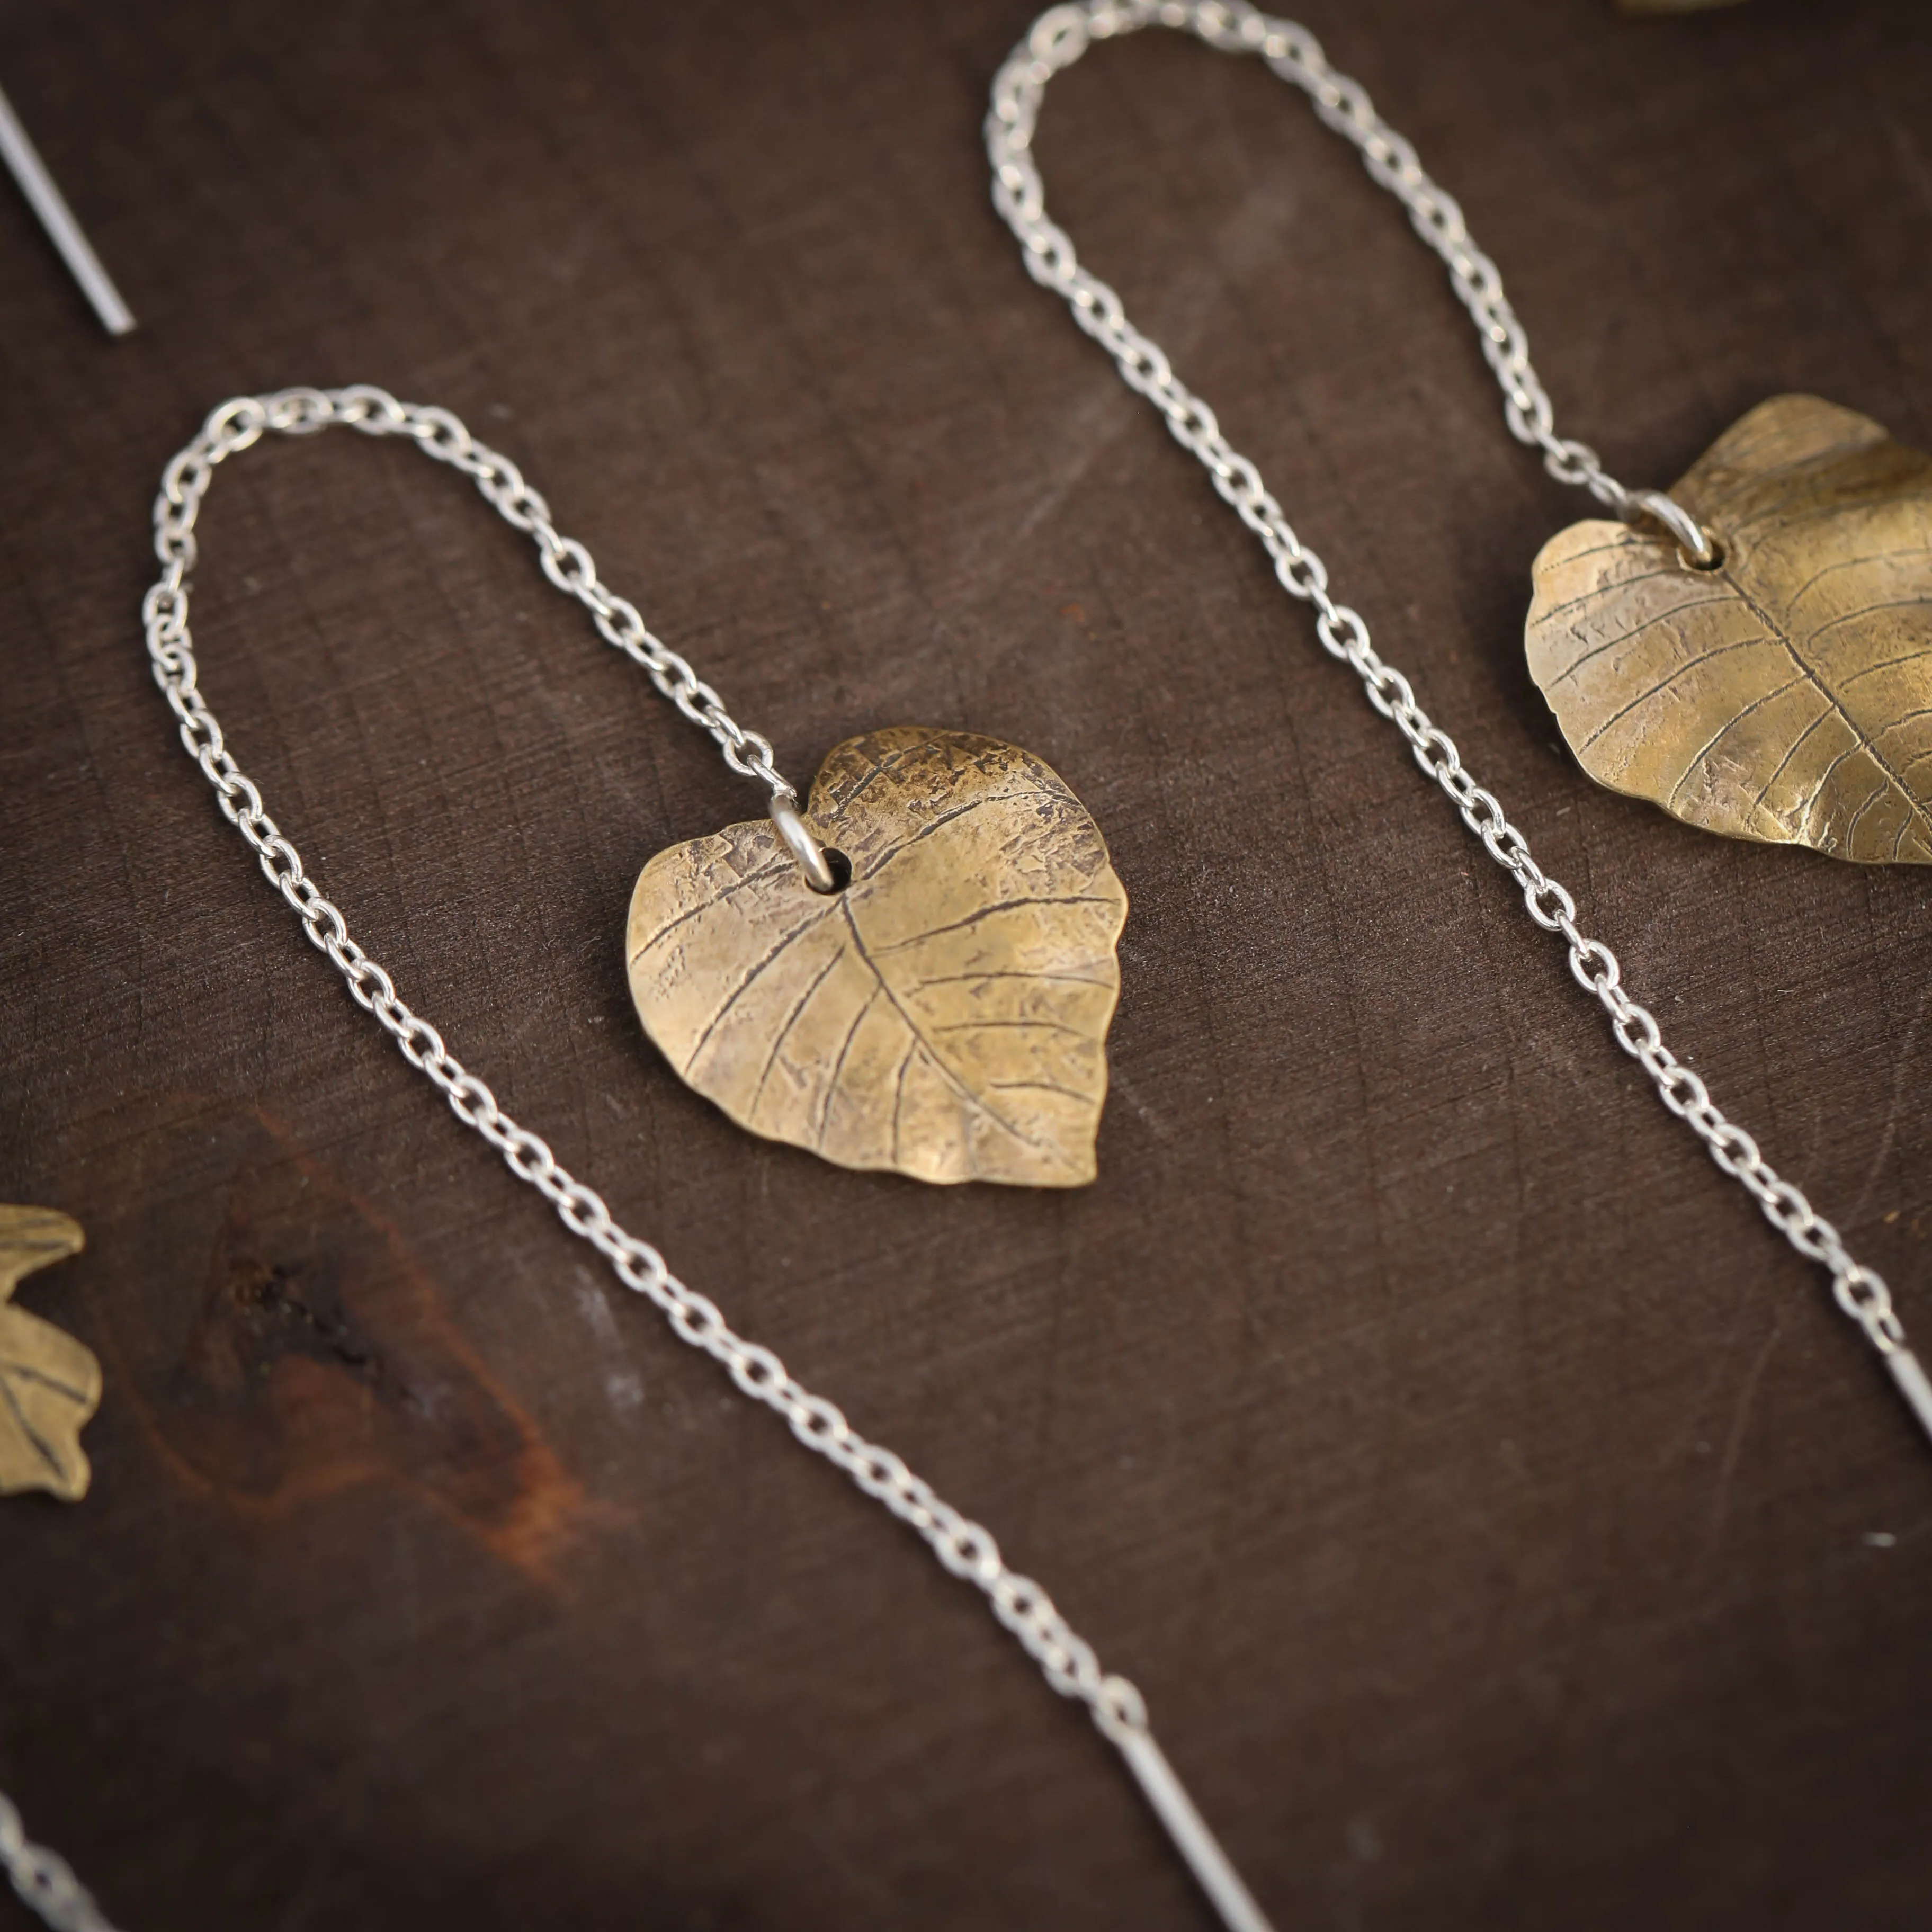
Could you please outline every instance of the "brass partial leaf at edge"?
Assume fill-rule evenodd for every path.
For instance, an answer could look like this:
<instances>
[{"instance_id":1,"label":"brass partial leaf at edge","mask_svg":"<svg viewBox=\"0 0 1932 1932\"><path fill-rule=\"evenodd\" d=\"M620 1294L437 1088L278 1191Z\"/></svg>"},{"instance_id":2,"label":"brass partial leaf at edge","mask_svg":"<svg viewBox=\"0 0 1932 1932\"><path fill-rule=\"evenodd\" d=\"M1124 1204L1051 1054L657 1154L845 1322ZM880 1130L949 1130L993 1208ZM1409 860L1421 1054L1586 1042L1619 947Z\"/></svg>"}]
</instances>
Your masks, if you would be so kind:
<instances>
[{"instance_id":1,"label":"brass partial leaf at edge","mask_svg":"<svg viewBox=\"0 0 1932 1932\"><path fill-rule=\"evenodd\" d=\"M632 991L644 1028L682 1078L743 1126L853 1168L895 1171L926 1181L1070 1186L1090 1182L1107 1076L1104 1040L1118 996L1118 943L1127 904L1097 826L1061 779L1040 759L998 740L922 728L900 726L846 741L824 760L804 816L818 838L850 860L851 884L836 896L813 893L766 820L740 824L658 854L640 874L631 906L626 947Z\"/></svg>"},{"instance_id":2,"label":"brass partial leaf at edge","mask_svg":"<svg viewBox=\"0 0 1932 1932\"><path fill-rule=\"evenodd\" d=\"M1725 434L1670 494L1718 538L1724 556L1715 570L1693 570L1664 535L1605 520L1576 524L1552 540L1537 560L1526 639L1528 667L1586 771L1608 788L1652 800L1690 824L1728 836L1802 845L1858 862L1932 862L1932 460L1897 443L1870 418L1814 397L1782 396L1760 405Z\"/></svg>"},{"instance_id":3,"label":"brass partial leaf at edge","mask_svg":"<svg viewBox=\"0 0 1932 1932\"><path fill-rule=\"evenodd\" d=\"M58 1328L10 1304L14 1289L25 1276L81 1250L86 1241L79 1224L53 1210L0 1204L0 1495L40 1489L70 1502L85 1496L91 1480L91 1468L80 1444L80 1432L98 1407L103 1386L100 1365L91 1351Z\"/></svg>"}]
</instances>

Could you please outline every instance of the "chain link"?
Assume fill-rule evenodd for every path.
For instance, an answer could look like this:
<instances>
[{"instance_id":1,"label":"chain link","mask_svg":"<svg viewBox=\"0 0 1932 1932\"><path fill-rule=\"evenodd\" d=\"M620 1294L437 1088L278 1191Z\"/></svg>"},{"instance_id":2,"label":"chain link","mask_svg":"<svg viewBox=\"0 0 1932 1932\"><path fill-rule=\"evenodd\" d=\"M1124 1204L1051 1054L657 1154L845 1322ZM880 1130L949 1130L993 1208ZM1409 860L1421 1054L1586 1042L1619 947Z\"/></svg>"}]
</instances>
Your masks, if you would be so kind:
<instances>
[{"instance_id":1,"label":"chain link","mask_svg":"<svg viewBox=\"0 0 1932 1932\"><path fill-rule=\"evenodd\" d=\"M272 432L298 436L340 423L374 436L409 436L424 452L466 473L505 520L532 537L546 577L588 609L601 635L639 663L686 717L711 734L732 770L765 782L776 800L796 800L765 737L742 728L686 661L651 634L634 606L602 584L588 550L556 532L546 503L509 460L477 442L454 416L358 385L334 391L300 388L226 402L166 466L154 508L155 548L164 571L142 605L148 654L187 749L304 930L408 1060L631 1288L657 1306L680 1339L718 1361L742 1394L781 1416L796 1437L922 1537L948 1572L976 1587L1060 1695L1080 1700L1129 1765L1229 1928L1267 1932L1264 1921L1160 1756L1137 1689L1102 1666L1038 1583L1010 1568L989 1532L945 1502L893 1452L866 1441L834 1404L800 1384L772 1352L736 1334L714 1303L677 1280L654 1247L622 1228L596 1192L571 1176L542 1138L516 1124L355 940L239 768L200 692L187 616L199 508L216 465ZM1456 202L1427 176L1412 146L1382 119L1360 86L1330 68L1312 34L1239 0L1092 0L1044 14L997 76L986 131L997 206L1020 242L1029 273L1068 301L1077 324L1106 347L1128 385L1150 400L1270 554L1284 589L1315 608L1322 646L1349 666L1491 856L1519 884L1529 917L1564 942L1573 976L1604 1006L1616 1041L1795 1249L1829 1270L1836 1302L1895 1366L1916 1370L1888 1288L1712 1100L1703 1082L1664 1046L1656 1018L1625 992L1615 953L1577 927L1572 895L1542 871L1498 802L1466 771L1454 742L1426 716L1404 675L1378 657L1362 617L1330 597L1323 562L1300 542L1252 463L1226 442L1212 410L1176 379L1163 352L1129 322L1118 293L1082 266L1070 238L1049 220L1030 145L1046 82L1100 40L1156 25L1186 31L1224 51L1254 53L1309 96L1319 118L1357 147L1371 176L1404 203L1420 236L1444 262L1502 391L1510 433L1541 451L1546 470L1623 516L1669 516L1670 500L1621 485L1587 444L1556 436L1552 410L1493 262L1474 244ZM16 1809L0 1795L0 1856L17 1894L58 1932L112 1932L107 1921L58 1856L26 1840Z\"/></svg>"},{"instance_id":2,"label":"chain link","mask_svg":"<svg viewBox=\"0 0 1932 1932\"><path fill-rule=\"evenodd\" d=\"M4 1868L19 1898L56 1932L113 1932L112 1927L67 1863L58 1853L28 1840L19 1812L4 1794L0 1794L0 1868Z\"/></svg>"},{"instance_id":3,"label":"chain link","mask_svg":"<svg viewBox=\"0 0 1932 1932\"><path fill-rule=\"evenodd\" d=\"M1221 1910L1236 1932L1267 1930L1158 1750L1140 1692L1126 1678L1108 1672L1040 1583L1009 1566L990 1532L942 1498L895 1453L862 1436L836 1405L798 1382L774 1352L735 1332L716 1304L676 1277L655 1247L623 1229L598 1192L570 1174L542 1137L518 1124L448 1048L436 1028L401 999L388 972L351 938L344 916L321 892L227 747L221 728L201 694L189 625L188 575L196 559L195 524L215 466L271 432L298 436L343 423L368 434L408 436L427 454L466 473L506 520L533 536L546 576L588 608L601 634L638 662L682 712L714 736L732 769L762 778L778 796L793 796L764 737L740 728L684 659L652 637L634 607L602 585L587 550L554 530L546 503L508 459L484 447L447 411L400 403L380 389L358 386L327 392L304 388L232 400L212 412L199 435L167 464L154 508L155 548L164 570L143 600L144 628L153 674L177 719L183 744L215 790L218 804L317 947L408 1062L442 1093L457 1118L496 1149L513 1174L549 1200L566 1227L604 1256L621 1283L656 1306L680 1340L716 1360L744 1395L775 1412L806 1448L825 1460L922 1539L946 1571L978 1590L1058 1694L1081 1702L1155 1804L1178 1849L1197 1871L1222 1888ZM0 1796L0 1850L20 1895L59 1932L106 1932L106 1922L58 1856L27 1844L13 1806Z\"/></svg>"},{"instance_id":4,"label":"chain link","mask_svg":"<svg viewBox=\"0 0 1932 1932\"><path fill-rule=\"evenodd\" d=\"M1413 146L1381 117L1363 87L1330 65L1317 39L1304 27L1234 0L1181 4L1148 0L1093 0L1093 4L1058 6L1042 14L996 78L986 131L997 206L1022 242L1029 272L1072 303L1076 322L1109 350L1128 382L1163 410L1174 434L1226 484L1239 484L1237 509L1258 513L1257 534L1274 531L1293 550L1292 534L1258 479L1220 437L1213 412L1174 380L1164 353L1128 321L1116 292L1081 266L1069 237L1046 216L1043 184L1030 149L1039 110L1051 76L1079 59L1091 43L1157 26L1188 32L1223 52L1257 54L1278 76L1306 93L1319 119L1357 148L1369 174L1406 206L1418 234L1448 268L1454 290L1475 324L1482 352L1503 392L1507 424L1517 440L1540 449L1548 472L1561 482L1583 488L1617 516L1633 518L1654 514L1651 499L1669 503L1659 493L1630 490L1610 475L1590 445L1556 434L1552 404L1530 359L1526 334L1506 296L1499 270L1471 236L1459 203L1425 172Z\"/></svg>"},{"instance_id":5,"label":"chain link","mask_svg":"<svg viewBox=\"0 0 1932 1932\"><path fill-rule=\"evenodd\" d=\"M266 430L299 435L340 422L374 434L409 434L429 454L465 470L506 520L536 536L546 575L590 610L601 634L636 658L688 716L712 732L733 766L784 789L766 740L736 726L685 662L652 638L633 606L603 588L583 546L556 534L544 501L507 459L482 447L448 412L398 403L381 391L360 386L328 392L300 389L228 402L211 415L201 434L168 465L154 509L157 550L166 568L143 604L144 624L154 676L180 722L182 740L216 790L218 806L257 856L261 870L300 919L304 934L343 976L352 997L392 1038L404 1058L441 1091L458 1118L500 1151L512 1172L550 1202L568 1228L599 1251L625 1286L656 1304L680 1339L718 1360L745 1394L777 1412L804 1445L830 1462L926 1540L946 1569L980 1588L1058 1692L1087 1702L1104 1730L1144 1728L1142 1701L1130 1682L1103 1672L1091 1646L1070 1627L1040 1586L1006 1566L991 1534L943 1501L892 1452L866 1440L834 1405L801 1385L772 1352L735 1334L716 1305L672 1275L656 1249L620 1228L599 1195L569 1174L544 1140L504 1112L489 1088L449 1052L436 1028L403 1001L387 971L350 938L345 918L306 874L298 854L266 811L259 789L238 767L200 692L188 625L187 572L194 560L194 523L214 466L254 443Z\"/></svg>"},{"instance_id":6,"label":"chain link","mask_svg":"<svg viewBox=\"0 0 1932 1932\"><path fill-rule=\"evenodd\" d=\"M1498 270L1472 239L1457 203L1426 176L1412 146L1383 121L1360 85L1336 71L1306 29L1237 0L1096 0L1044 13L997 75L985 128L996 206L1020 242L1028 272L1068 302L1076 322L1108 351L1125 382L1160 410L1173 436L1207 467L1214 488L1261 541L1286 591L1314 608L1322 646L1358 674L1371 704L1402 734L1420 768L1443 790L1492 859L1518 882L1529 917L1566 944L1572 975L1604 1006L1616 1042L1644 1068L1666 1107L1690 1126L1720 1169L1740 1182L1794 1249L1828 1270L1835 1301L1885 1358L1930 1431L1932 1418L1912 1396L1904 1331L1885 1282L1850 1255L1838 1230L1763 1157L1754 1139L1716 1106L1702 1080L1664 1046L1656 1018L1627 994L1615 953L1578 928L1572 896L1536 864L1527 839L1464 767L1456 745L1418 704L1407 678L1377 656L1364 619L1330 596L1325 565L1298 537L1252 463L1226 441L1212 410L1177 379L1162 350L1130 323L1118 292L1082 266L1070 237L1048 219L1032 142L1047 82L1082 57L1092 43L1156 25L1189 32L1222 51L1257 55L1278 75L1307 94L1319 118L1358 147L1370 175L1408 207L1418 232L1445 263L1503 392L1511 433L1543 451L1546 468L1560 481L1580 484L1619 514L1658 514L1648 492L1630 492L1608 476L1588 446L1556 436L1551 404L1530 362L1526 334L1505 298Z\"/></svg>"},{"instance_id":7,"label":"chain link","mask_svg":"<svg viewBox=\"0 0 1932 1932\"><path fill-rule=\"evenodd\" d=\"M604 585L587 548L556 530L546 499L526 482L514 461L477 440L456 416L438 408L402 403L379 388L359 384L332 392L297 387L268 396L234 398L212 412L199 435L166 466L154 512L156 554L165 568L146 607L150 636L170 646L176 626L185 636L187 578L197 558L196 528L202 499L218 464L255 444L266 432L301 436L340 424L371 436L409 438L426 454L464 473L506 521L532 538L547 578L586 608L603 639L637 662L685 717L711 735L732 770L765 783L774 799L796 800L796 790L776 768L770 740L737 724L720 698L683 657L652 634L634 605ZM190 673L165 685L190 751L217 786L236 775L212 720L195 690ZM245 796L250 810L260 812L252 788ZM232 804L237 794L224 788L224 804Z\"/></svg>"}]
</instances>

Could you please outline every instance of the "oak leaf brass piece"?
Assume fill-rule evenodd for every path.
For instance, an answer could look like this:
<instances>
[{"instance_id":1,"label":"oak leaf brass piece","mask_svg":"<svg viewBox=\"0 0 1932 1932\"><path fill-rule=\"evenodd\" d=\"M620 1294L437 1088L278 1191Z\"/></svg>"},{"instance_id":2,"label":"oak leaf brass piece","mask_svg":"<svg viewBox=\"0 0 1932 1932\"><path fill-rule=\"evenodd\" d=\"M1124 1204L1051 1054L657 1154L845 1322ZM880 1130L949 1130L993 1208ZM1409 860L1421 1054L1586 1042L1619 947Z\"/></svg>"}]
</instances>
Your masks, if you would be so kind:
<instances>
[{"instance_id":1,"label":"oak leaf brass piece","mask_svg":"<svg viewBox=\"0 0 1932 1932\"><path fill-rule=\"evenodd\" d=\"M52 1210L0 1204L0 1495L40 1489L70 1502L85 1496L91 1480L91 1468L80 1443L80 1432L98 1407L103 1386L100 1365L90 1350L58 1328L9 1304L19 1281L26 1275L81 1250L86 1239L79 1224Z\"/></svg>"},{"instance_id":2,"label":"oak leaf brass piece","mask_svg":"<svg viewBox=\"0 0 1932 1932\"><path fill-rule=\"evenodd\" d=\"M847 740L825 760L803 817L819 841L850 861L850 884L836 894L814 893L767 819L740 824L658 854L640 874L630 908L626 950L631 991L646 1030L682 1078L742 1126L855 1169L890 1169L929 1182L1072 1186L1090 1182L1107 1076L1104 1040L1119 992L1117 944L1128 906L1097 826L1063 782L1039 758L990 737L902 726Z\"/></svg>"},{"instance_id":3,"label":"oak leaf brass piece","mask_svg":"<svg viewBox=\"0 0 1932 1932\"><path fill-rule=\"evenodd\" d=\"M1662 532L1606 521L1583 521L1559 533L1537 558L1527 634L1528 665L1585 770L1607 788L1652 800L1690 824L1730 836L1796 844L1861 862L1932 862L1932 460L1895 442L1871 419L1816 398L1793 394L1767 400L1727 431L1670 494L1712 534L1722 554L1715 568L1692 568Z\"/></svg>"}]
</instances>

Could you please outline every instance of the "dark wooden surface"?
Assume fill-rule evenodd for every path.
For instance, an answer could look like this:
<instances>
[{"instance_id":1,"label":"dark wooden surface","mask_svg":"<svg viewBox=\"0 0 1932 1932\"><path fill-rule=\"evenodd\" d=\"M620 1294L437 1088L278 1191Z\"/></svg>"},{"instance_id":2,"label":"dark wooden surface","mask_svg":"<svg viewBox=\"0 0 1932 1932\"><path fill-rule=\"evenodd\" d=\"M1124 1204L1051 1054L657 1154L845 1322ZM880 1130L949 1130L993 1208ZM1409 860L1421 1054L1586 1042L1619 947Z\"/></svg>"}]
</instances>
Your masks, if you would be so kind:
<instances>
[{"instance_id":1,"label":"dark wooden surface","mask_svg":"<svg viewBox=\"0 0 1932 1932\"><path fill-rule=\"evenodd\" d=\"M86 1225L88 1252L28 1286L99 1352L108 1390L91 1500L0 1504L0 1780L132 1928L1201 1927L1206 1922L1136 1798L1078 1715L1058 1705L962 1588L677 1344L460 1128L344 997L215 813L145 674L148 504L165 457L236 391L297 382L375 381L456 408L803 776L840 737L898 721L1012 738L1048 758L1106 830L1132 900L1100 1179L1076 1196L928 1190L847 1174L733 1130L657 1063L634 1024L620 958L629 884L658 846L746 815L752 795L542 580L459 478L346 436L254 452L220 476L206 516L197 609L206 688L272 808L407 997L674 1264L1000 1536L1145 1691L1173 1756L1285 1929L1922 1926L1932 1907L1932 1461L1814 1272L1778 1242L1650 1095L1439 797L1279 592L1258 551L1064 314L1027 280L987 206L976 124L994 67L1028 18L1010 0L725 8L0 0L0 73L143 320L121 345L94 330L22 208L0 195L0 1198L45 1203ZM1264 73L1169 37L1107 49L1058 85L1042 146L1057 210L1260 464L1349 600L1628 966L1676 1039L1932 1331L1927 875L1744 848L1592 789L1562 752L1525 671L1520 628L1540 543L1581 509L1509 440L1441 272L1350 158ZM1932 436L1932 22L1919 0L1771 0L1697 22L1619 22L1596 0L1310 0L1309 18L1462 200L1499 259L1570 430L1660 483L1748 405L1792 387L1874 412L1922 446Z\"/></svg>"}]
</instances>

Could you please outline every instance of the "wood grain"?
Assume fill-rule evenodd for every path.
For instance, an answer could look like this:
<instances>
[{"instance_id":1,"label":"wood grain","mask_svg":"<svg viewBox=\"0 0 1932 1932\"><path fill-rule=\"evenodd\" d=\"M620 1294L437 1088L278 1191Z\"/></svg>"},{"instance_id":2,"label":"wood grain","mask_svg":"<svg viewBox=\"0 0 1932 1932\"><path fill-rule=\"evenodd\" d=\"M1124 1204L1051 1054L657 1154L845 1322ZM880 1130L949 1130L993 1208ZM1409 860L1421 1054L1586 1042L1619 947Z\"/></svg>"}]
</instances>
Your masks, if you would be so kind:
<instances>
[{"instance_id":1,"label":"wood grain","mask_svg":"<svg viewBox=\"0 0 1932 1932\"><path fill-rule=\"evenodd\" d=\"M412 452L328 437L250 452L211 495L196 638L211 702L325 887L403 990L676 1267L1000 1538L1144 1689L1166 1745L1282 1925L1581 1931L1922 1922L1932 1479L1908 1418L1800 1262L1658 1106L1570 984L1560 955L1275 586L1264 559L1146 406L1028 278L986 203L984 89L1029 10L1001 0L642 8L618 0L0 0L9 92L144 323L111 345L0 196L0 1193L64 1210L89 1232L57 1285L22 1286L102 1358L83 1510L10 1502L0 1540L0 1783L136 1932L349 1924L1184 1932L1204 1922L1147 1820L1078 1715L1043 1691L980 1607L622 1298L356 1012L255 869L173 739L136 624L166 456L224 396L298 380L371 380L446 404L524 466L666 640L808 772L852 734L918 718L1035 751L1105 832L1133 908L1098 1180L1075 1190L926 1190L748 1140L639 1036L624 982L624 908L651 852L746 816L744 788L542 579L516 535ZM1057 214L1260 466L1379 645L1618 950L1678 1045L1932 1330L1932 884L1711 838L1604 792L1570 762L1524 671L1526 572L1576 502L1504 433L1496 395L1442 273L1343 148L1264 72L1161 35L1103 49L1054 86L1040 141ZM1753 402L1820 392L1932 441L1932 17L1917 0L1777 1L1638 25L1594 0L1310 0L1307 22L1418 145L1508 276L1565 427L1620 475L1677 476Z\"/></svg>"}]
</instances>

